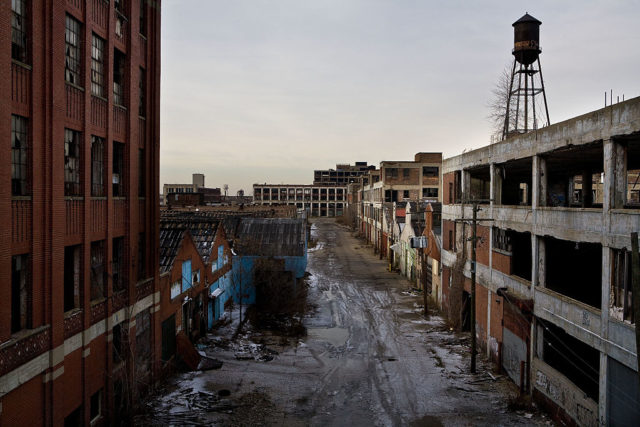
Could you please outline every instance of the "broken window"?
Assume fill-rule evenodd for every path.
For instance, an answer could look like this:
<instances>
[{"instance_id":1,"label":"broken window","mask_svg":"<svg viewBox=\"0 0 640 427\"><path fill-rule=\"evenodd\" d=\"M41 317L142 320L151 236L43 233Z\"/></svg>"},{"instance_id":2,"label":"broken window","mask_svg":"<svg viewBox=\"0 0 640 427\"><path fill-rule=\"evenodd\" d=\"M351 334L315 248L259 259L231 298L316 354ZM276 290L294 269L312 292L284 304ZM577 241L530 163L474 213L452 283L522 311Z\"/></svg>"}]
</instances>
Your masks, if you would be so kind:
<instances>
[{"instance_id":1,"label":"broken window","mask_svg":"<svg viewBox=\"0 0 640 427\"><path fill-rule=\"evenodd\" d=\"M12 256L11 294L11 334L27 328L31 328L31 302L32 296L31 283L29 271L29 254Z\"/></svg>"},{"instance_id":2,"label":"broken window","mask_svg":"<svg viewBox=\"0 0 640 427\"><path fill-rule=\"evenodd\" d=\"M65 80L70 83L76 85L80 85L81 83L81 37L81 23L69 15L66 15L65 26Z\"/></svg>"},{"instance_id":3,"label":"broken window","mask_svg":"<svg viewBox=\"0 0 640 427\"><path fill-rule=\"evenodd\" d=\"M105 247L104 240L91 242L90 261L90 279L91 287L90 291L91 295L91 300L102 299L105 295L105 279L106 275L105 266Z\"/></svg>"},{"instance_id":4,"label":"broken window","mask_svg":"<svg viewBox=\"0 0 640 427\"><path fill-rule=\"evenodd\" d=\"M199 283L200 281L200 269L193 271L192 276L192 282L194 285Z\"/></svg>"},{"instance_id":5,"label":"broken window","mask_svg":"<svg viewBox=\"0 0 640 427\"><path fill-rule=\"evenodd\" d=\"M124 74L125 68L125 54L114 48L113 76L113 94L114 96L113 101L115 105L125 106L124 95L124 90L125 78Z\"/></svg>"},{"instance_id":6,"label":"broken window","mask_svg":"<svg viewBox=\"0 0 640 427\"><path fill-rule=\"evenodd\" d=\"M182 293L192 287L192 271L191 260L190 259L182 261Z\"/></svg>"},{"instance_id":7,"label":"broken window","mask_svg":"<svg viewBox=\"0 0 640 427\"><path fill-rule=\"evenodd\" d=\"M81 271L81 245L76 245L74 246L66 246L64 250L64 294L63 296L64 312L66 312L80 307Z\"/></svg>"},{"instance_id":8,"label":"broken window","mask_svg":"<svg viewBox=\"0 0 640 427\"><path fill-rule=\"evenodd\" d=\"M139 72L139 117L146 117L146 74L144 69L140 67Z\"/></svg>"},{"instance_id":9,"label":"broken window","mask_svg":"<svg viewBox=\"0 0 640 427\"><path fill-rule=\"evenodd\" d=\"M423 188L422 195L423 198L436 198L437 200L438 194L438 188Z\"/></svg>"},{"instance_id":10,"label":"broken window","mask_svg":"<svg viewBox=\"0 0 640 427\"><path fill-rule=\"evenodd\" d=\"M105 196L104 183L104 139L93 135L92 134L91 141L91 195L95 197L100 197Z\"/></svg>"},{"instance_id":11,"label":"broken window","mask_svg":"<svg viewBox=\"0 0 640 427\"><path fill-rule=\"evenodd\" d=\"M508 257L508 265L505 265L506 269L503 273L517 276L529 281L531 280L532 265L531 238L531 234L527 232L522 233L511 230L507 230L493 227L493 249L498 250Z\"/></svg>"},{"instance_id":12,"label":"broken window","mask_svg":"<svg viewBox=\"0 0 640 427\"><path fill-rule=\"evenodd\" d=\"M423 166L422 170L423 176L424 177L438 177L439 175L439 168L436 166Z\"/></svg>"},{"instance_id":13,"label":"broken window","mask_svg":"<svg viewBox=\"0 0 640 427\"><path fill-rule=\"evenodd\" d=\"M119 197L124 196L124 189L125 189L123 181L124 181L124 153L125 149L124 144L117 142L113 142L113 154L112 185L113 197Z\"/></svg>"},{"instance_id":14,"label":"broken window","mask_svg":"<svg viewBox=\"0 0 640 427\"><path fill-rule=\"evenodd\" d=\"M596 349L575 338L567 333L561 328L541 319L537 319L539 326L538 333L542 335L542 354L538 356L547 364L559 372L579 388L590 398L597 402L599 397L600 352Z\"/></svg>"},{"instance_id":15,"label":"broken window","mask_svg":"<svg viewBox=\"0 0 640 427\"><path fill-rule=\"evenodd\" d=\"M112 275L113 287L114 293L126 289L126 278L124 272L124 237L113 238L112 247Z\"/></svg>"},{"instance_id":16,"label":"broken window","mask_svg":"<svg viewBox=\"0 0 640 427\"><path fill-rule=\"evenodd\" d=\"M124 28L126 24L127 20L125 13L125 9L124 0L114 0L114 8L116 12L115 31L116 36L120 37L124 37Z\"/></svg>"},{"instance_id":17,"label":"broken window","mask_svg":"<svg viewBox=\"0 0 640 427\"><path fill-rule=\"evenodd\" d=\"M28 23L27 14L27 8L25 0L12 0L11 3L12 14L11 25L11 40L12 44L11 51L11 57L12 59L26 64L28 60L27 51L27 27Z\"/></svg>"},{"instance_id":18,"label":"broken window","mask_svg":"<svg viewBox=\"0 0 640 427\"><path fill-rule=\"evenodd\" d=\"M633 293L631 277L632 273L631 252L625 249L613 251L613 266L610 315L615 319L631 323L635 323L633 308Z\"/></svg>"},{"instance_id":19,"label":"broken window","mask_svg":"<svg viewBox=\"0 0 640 427\"><path fill-rule=\"evenodd\" d=\"M104 49L105 41L97 35L92 34L91 61L91 93L99 97L104 97L104 78L105 74L104 65Z\"/></svg>"},{"instance_id":20,"label":"broken window","mask_svg":"<svg viewBox=\"0 0 640 427\"><path fill-rule=\"evenodd\" d=\"M82 195L81 180L81 133L77 131L69 129L65 129L64 159L65 175L65 196L78 196Z\"/></svg>"},{"instance_id":21,"label":"broken window","mask_svg":"<svg viewBox=\"0 0 640 427\"><path fill-rule=\"evenodd\" d=\"M102 389L100 389L91 396L90 403L90 419L91 423L95 422L101 417L102 413Z\"/></svg>"},{"instance_id":22,"label":"broken window","mask_svg":"<svg viewBox=\"0 0 640 427\"><path fill-rule=\"evenodd\" d=\"M136 357L136 367L138 378L143 378L147 376L150 371L151 355L151 319L150 310L148 308L136 315L136 343L135 347Z\"/></svg>"},{"instance_id":23,"label":"broken window","mask_svg":"<svg viewBox=\"0 0 640 427\"><path fill-rule=\"evenodd\" d=\"M485 166L470 170L468 175L470 179L469 186L470 194L466 195L468 197L473 200L478 200L482 204L488 204L490 197L490 186L491 182L490 177L490 166Z\"/></svg>"},{"instance_id":24,"label":"broken window","mask_svg":"<svg viewBox=\"0 0 640 427\"><path fill-rule=\"evenodd\" d=\"M138 234L138 281L145 279L147 274L146 269L146 245L147 245L145 233L143 232Z\"/></svg>"},{"instance_id":25,"label":"broken window","mask_svg":"<svg viewBox=\"0 0 640 427\"><path fill-rule=\"evenodd\" d=\"M124 358L124 347L123 342L124 340L122 328L122 324L118 324L113 327L112 350L112 354L113 362L117 363L121 362Z\"/></svg>"},{"instance_id":26,"label":"broken window","mask_svg":"<svg viewBox=\"0 0 640 427\"><path fill-rule=\"evenodd\" d=\"M24 196L30 194L29 181L29 145L27 135L27 118L15 115L11 115L11 181L12 195L17 196Z\"/></svg>"}]
</instances>

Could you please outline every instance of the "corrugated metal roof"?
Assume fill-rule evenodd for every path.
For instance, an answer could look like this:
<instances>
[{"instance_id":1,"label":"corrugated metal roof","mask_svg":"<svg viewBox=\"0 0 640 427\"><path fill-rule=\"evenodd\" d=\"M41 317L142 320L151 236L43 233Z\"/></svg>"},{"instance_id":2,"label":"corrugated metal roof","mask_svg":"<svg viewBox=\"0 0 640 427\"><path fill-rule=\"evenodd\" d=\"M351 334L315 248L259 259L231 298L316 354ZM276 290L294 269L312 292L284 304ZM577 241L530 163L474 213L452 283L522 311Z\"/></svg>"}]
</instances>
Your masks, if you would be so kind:
<instances>
[{"instance_id":1,"label":"corrugated metal roof","mask_svg":"<svg viewBox=\"0 0 640 427\"><path fill-rule=\"evenodd\" d=\"M304 256L305 248L305 237L304 220L300 219L276 218L243 218L239 224L236 244L235 246L241 255L276 256Z\"/></svg>"}]
</instances>

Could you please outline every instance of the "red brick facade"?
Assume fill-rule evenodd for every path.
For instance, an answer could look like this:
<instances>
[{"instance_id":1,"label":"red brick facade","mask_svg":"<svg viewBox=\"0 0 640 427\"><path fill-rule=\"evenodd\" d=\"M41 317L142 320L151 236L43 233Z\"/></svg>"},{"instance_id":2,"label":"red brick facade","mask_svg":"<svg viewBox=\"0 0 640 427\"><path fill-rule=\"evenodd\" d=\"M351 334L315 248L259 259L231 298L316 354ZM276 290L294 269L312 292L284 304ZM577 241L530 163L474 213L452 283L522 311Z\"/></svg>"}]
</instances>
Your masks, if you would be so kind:
<instances>
[{"instance_id":1,"label":"red brick facade","mask_svg":"<svg viewBox=\"0 0 640 427\"><path fill-rule=\"evenodd\" d=\"M115 384L124 379L124 369L131 369L138 327L141 337L157 337L158 273L157 235L158 225L160 42L160 0L149 1L133 0L107 2L100 0L47 0L0 3L0 128L3 165L0 169L0 264L0 279L7 285L0 287L0 425L62 425L65 420L79 424L109 425L122 406L114 397ZM12 165L21 146L25 153L24 179L15 176ZM158 354L145 354L151 367L144 376L136 377L144 384L153 380ZM114 327L118 330L116 340L125 350L120 361L114 361ZM16 141L16 119L25 122L26 133ZM25 50L12 46L22 31ZM67 45L71 32L76 51L71 54ZM22 181L26 190L16 191ZM12 28L13 22L20 22L20 28ZM14 13L20 14L20 19L11 19ZM116 276L119 290L113 290Z\"/></svg>"}]
</instances>

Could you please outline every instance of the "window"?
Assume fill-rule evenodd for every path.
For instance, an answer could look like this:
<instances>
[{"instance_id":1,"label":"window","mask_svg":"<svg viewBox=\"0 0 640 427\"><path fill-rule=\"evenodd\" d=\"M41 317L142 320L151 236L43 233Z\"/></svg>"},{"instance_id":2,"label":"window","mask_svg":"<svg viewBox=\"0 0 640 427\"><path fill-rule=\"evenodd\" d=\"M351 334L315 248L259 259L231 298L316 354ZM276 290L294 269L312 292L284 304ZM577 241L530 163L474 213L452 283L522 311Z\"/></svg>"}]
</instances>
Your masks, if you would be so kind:
<instances>
[{"instance_id":1,"label":"window","mask_svg":"<svg viewBox=\"0 0 640 427\"><path fill-rule=\"evenodd\" d=\"M139 75L139 117L146 117L146 104L145 106L146 98L146 76L144 68L140 68Z\"/></svg>"},{"instance_id":2,"label":"window","mask_svg":"<svg viewBox=\"0 0 640 427\"><path fill-rule=\"evenodd\" d=\"M145 197L146 175L145 149L139 149L138 153L138 197Z\"/></svg>"},{"instance_id":3,"label":"window","mask_svg":"<svg viewBox=\"0 0 640 427\"><path fill-rule=\"evenodd\" d=\"M387 178L392 177L394 178L398 176L398 169L396 168L387 168L386 171L386 176Z\"/></svg>"},{"instance_id":4,"label":"window","mask_svg":"<svg viewBox=\"0 0 640 427\"><path fill-rule=\"evenodd\" d=\"M423 188L423 197L428 198L437 198L438 196L438 188Z\"/></svg>"},{"instance_id":5,"label":"window","mask_svg":"<svg viewBox=\"0 0 640 427\"><path fill-rule=\"evenodd\" d=\"M25 0L11 0L12 14L12 22L11 20L12 30L11 34L12 40L12 47L11 51L12 59L19 61L23 63L27 63L27 10Z\"/></svg>"},{"instance_id":6,"label":"window","mask_svg":"<svg viewBox=\"0 0 640 427\"><path fill-rule=\"evenodd\" d=\"M19 196L23 196L28 195L30 191L29 187L28 156L27 119L13 114L11 123L12 127L11 132L11 159L12 189L12 195Z\"/></svg>"},{"instance_id":7,"label":"window","mask_svg":"<svg viewBox=\"0 0 640 427\"><path fill-rule=\"evenodd\" d=\"M29 258L28 254L12 256L11 296L11 334L27 328L31 328L31 312L30 308L32 295L29 271Z\"/></svg>"},{"instance_id":8,"label":"window","mask_svg":"<svg viewBox=\"0 0 640 427\"><path fill-rule=\"evenodd\" d=\"M146 242L145 233L139 233L138 238L138 279L139 281L146 278Z\"/></svg>"},{"instance_id":9,"label":"window","mask_svg":"<svg viewBox=\"0 0 640 427\"><path fill-rule=\"evenodd\" d=\"M123 171L124 165L124 144L115 142L113 144L113 150L112 189L114 197L119 197L124 196L124 187L123 183L124 177Z\"/></svg>"},{"instance_id":10,"label":"window","mask_svg":"<svg viewBox=\"0 0 640 427\"><path fill-rule=\"evenodd\" d=\"M104 139L92 135L91 140L91 195L95 197L100 197L105 196L104 175Z\"/></svg>"},{"instance_id":11,"label":"window","mask_svg":"<svg viewBox=\"0 0 640 427\"><path fill-rule=\"evenodd\" d=\"M403 168L403 177L405 178L409 178L410 176L410 169L408 168Z\"/></svg>"},{"instance_id":12,"label":"window","mask_svg":"<svg viewBox=\"0 0 640 427\"><path fill-rule=\"evenodd\" d=\"M113 91L114 97L113 102L117 105L124 106L124 81L125 59L125 55L121 52L115 48L114 52L113 73Z\"/></svg>"},{"instance_id":13,"label":"window","mask_svg":"<svg viewBox=\"0 0 640 427\"><path fill-rule=\"evenodd\" d=\"M113 289L115 292L120 291L125 289L126 285L124 270L124 237L113 238L112 255L112 273Z\"/></svg>"},{"instance_id":14,"label":"window","mask_svg":"<svg viewBox=\"0 0 640 427\"><path fill-rule=\"evenodd\" d=\"M123 336L121 324L113 326L112 353L113 362L118 363L122 361L124 356L123 351Z\"/></svg>"},{"instance_id":15,"label":"window","mask_svg":"<svg viewBox=\"0 0 640 427\"><path fill-rule=\"evenodd\" d=\"M192 273L192 283L195 284L199 283L200 281L200 270L197 270Z\"/></svg>"},{"instance_id":16,"label":"window","mask_svg":"<svg viewBox=\"0 0 640 427\"><path fill-rule=\"evenodd\" d=\"M171 299L173 299L180 295L181 293L181 283L182 282L178 281L172 284L170 289Z\"/></svg>"},{"instance_id":17,"label":"window","mask_svg":"<svg viewBox=\"0 0 640 427\"><path fill-rule=\"evenodd\" d=\"M151 348L151 320L150 309L146 309L135 316L136 326L136 341L135 345L136 361L136 370L137 377L141 379L145 377L150 372Z\"/></svg>"},{"instance_id":18,"label":"window","mask_svg":"<svg viewBox=\"0 0 640 427\"><path fill-rule=\"evenodd\" d=\"M507 230L494 227L493 230L493 249L497 249L506 252L511 253L512 249L511 237Z\"/></svg>"},{"instance_id":19,"label":"window","mask_svg":"<svg viewBox=\"0 0 640 427\"><path fill-rule=\"evenodd\" d=\"M127 20L125 13L125 9L124 0L114 0L114 7L116 11L115 34L119 37L124 37L124 28L126 24Z\"/></svg>"},{"instance_id":20,"label":"window","mask_svg":"<svg viewBox=\"0 0 640 427\"><path fill-rule=\"evenodd\" d=\"M439 168L435 166L424 166L423 169L423 177L438 177L439 175Z\"/></svg>"},{"instance_id":21,"label":"window","mask_svg":"<svg viewBox=\"0 0 640 427\"><path fill-rule=\"evenodd\" d=\"M82 194L81 189L81 175L80 171L81 157L80 145L81 135L79 132L65 128L64 164L65 170L65 196L78 196Z\"/></svg>"},{"instance_id":22,"label":"window","mask_svg":"<svg viewBox=\"0 0 640 427\"><path fill-rule=\"evenodd\" d=\"M182 292L183 292L192 287L192 283L191 264L191 260L185 260L182 264Z\"/></svg>"},{"instance_id":23,"label":"window","mask_svg":"<svg viewBox=\"0 0 640 427\"><path fill-rule=\"evenodd\" d=\"M65 42L65 79L66 81L75 85L80 85L81 81L81 50L80 46L81 36L80 23L69 15L66 15Z\"/></svg>"},{"instance_id":24,"label":"window","mask_svg":"<svg viewBox=\"0 0 640 427\"><path fill-rule=\"evenodd\" d=\"M104 47L105 43L103 39L93 34L92 36L91 59L91 94L101 97L104 97Z\"/></svg>"},{"instance_id":25,"label":"window","mask_svg":"<svg viewBox=\"0 0 640 427\"><path fill-rule=\"evenodd\" d=\"M64 250L64 296L63 300L64 306L64 312L66 312L80 307L80 292L81 270L80 263L81 255L80 245L73 246L67 246Z\"/></svg>"},{"instance_id":26,"label":"window","mask_svg":"<svg viewBox=\"0 0 640 427\"><path fill-rule=\"evenodd\" d=\"M100 389L91 396L90 403L90 421L92 422L96 421L101 417L102 413L102 389Z\"/></svg>"},{"instance_id":27,"label":"window","mask_svg":"<svg viewBox=\"0 0 640 427\"><path fill-rule=\"evenodd\" d=\"M91 300L102 299L105 295L105 286L104 288L106 274L104 266L105 264L105 248L104 240L91 243L90 262Z\"/></svg>"},{"instance_id":28,"label":"window","mask_svg":"<svg viewBox=\"0 0 640 427\"><path fill-rule=\"evenodd\" d=\"M410 195L409 190L403 190L403 198L406 199L410 198Z\"/></svg>"},{"instance_id":29,"label":"window","mask_svg":"<svg viewBox=\"0 0 640 427\"><path fill-rule=\"evenodd\" d=\"M221 244L218 248L217 261L217 268L219 269L223 267L224 263L224 248Z\"/></svg>"},{"instance_id":30,"label":"window","mask_svg":"<svg viewBox=\"0 0 640 427\"><path fill-rule=\"evenodd\" d=\"M140 0L140 4L139 25L139 33L144 36L146 36L147 32L146 19L146 0Z\"/></svg>"}]
</instances>

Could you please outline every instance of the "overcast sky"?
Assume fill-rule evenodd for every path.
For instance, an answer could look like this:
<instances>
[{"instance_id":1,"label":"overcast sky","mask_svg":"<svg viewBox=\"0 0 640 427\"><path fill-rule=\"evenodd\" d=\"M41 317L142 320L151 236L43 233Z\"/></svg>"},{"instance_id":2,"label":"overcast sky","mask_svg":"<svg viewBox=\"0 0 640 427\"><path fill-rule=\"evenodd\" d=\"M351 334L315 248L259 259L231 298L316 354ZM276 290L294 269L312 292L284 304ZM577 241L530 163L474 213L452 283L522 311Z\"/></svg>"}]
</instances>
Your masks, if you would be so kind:
<instances>
[{"instance_id":1,"label":"overcast sky","mask_svg":"<svg viewBox=\"0 0 640 427\"><path fill-rule=\"evenodd\" d=\"M366 161L377 166L381 160L406 160L419 151L442 151L447 158L488 144L492 127L487 119L491 90L504 67L512 63L513 23L527 11L541 21L541 60L552 124L603 107L605 90L627 99L640 95L640 1L535 1L301 0L163 0L162 5L161 183L190 182L193 171L206 174L206 186L219 187L229 183L231 195L241 188L251 194L253 183L311 184L314 169L334 168L336 163Z\"/></svg>"}]
</instances>

